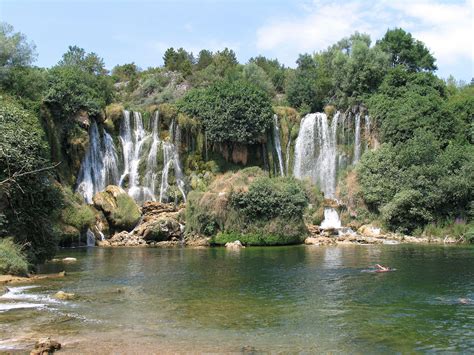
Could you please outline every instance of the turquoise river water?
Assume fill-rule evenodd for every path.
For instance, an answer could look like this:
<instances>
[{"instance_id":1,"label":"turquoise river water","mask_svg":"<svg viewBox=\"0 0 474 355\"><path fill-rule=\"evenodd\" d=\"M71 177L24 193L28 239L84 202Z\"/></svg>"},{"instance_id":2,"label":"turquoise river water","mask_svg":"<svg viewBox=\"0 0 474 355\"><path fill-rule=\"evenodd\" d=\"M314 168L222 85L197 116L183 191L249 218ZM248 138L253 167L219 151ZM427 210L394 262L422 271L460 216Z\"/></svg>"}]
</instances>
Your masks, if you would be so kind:
<instances>
[{"instance_id":1,"label":"turquoise river water","mask_svg":"<svg viewBox=\"0 0 474 355\"><path fill-rule=\"evenodd\" d=\"M79 353L159 353L166 352L309 353L322 352L353 353L474 352L474 248L412 245L387 245L383 246L350 246L328 247L305 246L254 248L232 251L221 248L200 249L102 248L61 250L59 257L76 257L78 262L70 264L49 263L40 270L45 273L67 271L66 278L43 280L32 285L11 287L0 299L0 352L30 350L38 337L50 336L62 343L64 352ZM57 301L51 296L59 290L76 293L76 299L69 301ZM367 272L376 262L396 268L395 272L383 273Z\"/></svg>"}]
</instances>

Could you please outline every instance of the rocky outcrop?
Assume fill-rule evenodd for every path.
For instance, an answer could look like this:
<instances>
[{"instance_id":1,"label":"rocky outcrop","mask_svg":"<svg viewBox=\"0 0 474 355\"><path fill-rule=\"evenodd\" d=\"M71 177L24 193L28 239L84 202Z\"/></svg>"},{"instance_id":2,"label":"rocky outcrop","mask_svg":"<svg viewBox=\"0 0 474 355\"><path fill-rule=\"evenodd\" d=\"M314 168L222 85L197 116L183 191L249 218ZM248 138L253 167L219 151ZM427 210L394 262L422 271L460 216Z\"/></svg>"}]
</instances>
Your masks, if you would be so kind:
<instances>
[{"instance_id":1,"label":"rocky outcrop","mask_svg":"<svg viewBox=\"0 0 474 355\"><path fill-rule=\"evenodd\" d=\"M56 351L61 349L61 345L59 342L55 341L48 337L49 338L42 339L37 341L35 345L35 347L30 353L30 355L45 355L54 353Z\"/></svg>"},{"instance_id":2,"label":"rocky outcrop","mask_svg":"<svg viewBox=\"0 0 474 355\"><path fill-rule=\"evenodd\" d=\"M106 187L105 191L97 193L93 198L94 207L103 213L111 231L129 231L133 229L140 219L141 214L140 209L133 199L119 186L110 185Z\"/></svg>"},{"instance_id":3,"label":"rocky outcrop","mask_svg":"<svg viewBox=\"0 0 474 355\"><path fill-rule=\"evenodd\" d=\"M180 245L184 234L184 224L181 224L182 208L173 205L156 202L145 202L142 208L143 214L139 224L130 232L124 231L117 233L110 239L100 242L99 245L104 246L171 246Z\"/></svg>"}]
</instances>

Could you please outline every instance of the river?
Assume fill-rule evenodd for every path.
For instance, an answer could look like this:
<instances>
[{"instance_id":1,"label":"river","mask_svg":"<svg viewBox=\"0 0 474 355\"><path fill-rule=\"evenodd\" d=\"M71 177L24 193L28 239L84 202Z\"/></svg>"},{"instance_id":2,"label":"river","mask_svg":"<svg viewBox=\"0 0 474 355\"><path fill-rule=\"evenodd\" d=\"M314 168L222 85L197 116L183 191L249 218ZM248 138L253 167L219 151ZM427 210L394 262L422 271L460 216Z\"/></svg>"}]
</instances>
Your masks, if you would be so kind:
<instances>
[{"instance_id":1,"label":"river","mask_svg":"<svg viewBox=\"0 0 474 355\"><path fill-rule=\"evenodd\" d=\"M455 247L410 245L350 246L333 247L305 246L250 248L234 251L218 248L201 249L97 248L61 250L59 257L76 257L78 262L72 264L50 263L41 268L41 272L68 272L65 278L38 281L32 287L14 286L0 300L0 350L30 350L38 337L49 336L62 343L65 352L125 352L306 352L345 352L358 353L447 351L452 352L474 352L474 248L467 246ZM59 290L75 293L76 299L69 301L55 301L51 296ZM381 273L368 272L376 262L396 268L395 272ZM466 299L469 304L463 304L459 299Z\"/></svg>"}]
</instances>

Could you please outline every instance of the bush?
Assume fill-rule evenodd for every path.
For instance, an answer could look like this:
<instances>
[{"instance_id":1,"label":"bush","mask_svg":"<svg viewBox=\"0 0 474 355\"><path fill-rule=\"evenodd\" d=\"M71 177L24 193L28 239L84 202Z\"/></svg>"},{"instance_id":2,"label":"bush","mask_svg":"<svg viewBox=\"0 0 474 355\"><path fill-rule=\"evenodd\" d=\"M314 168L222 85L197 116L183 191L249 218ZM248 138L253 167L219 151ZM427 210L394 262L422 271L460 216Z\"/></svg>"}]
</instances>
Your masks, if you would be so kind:
<instances>
[{"instance_id":1,"label":"bush","mask_svg":"<svg viewBox=\"0 0 474 355\"><path fill-rule=\"evenodd\" d=\"M28 263L26 259L26 255L22 251L20 246L14 243L11 238L0 239L0 274L6 274L19 275L23 276L27 275L28 269Z\"/></svg>"},{"instance_id":2,"label":"bush","mask_svg":"<svg viewBox=\"0 0 474 355\"><path fill-rule=\"evenodd\" d=\"M230 200L232 207L244 214L250 220L255 220L259 219L268 220L276 217L291 218L302 216L305 208L308 202L306 194L300 183L291 178L275 178L263 177L254 181L250 186L248 192L238 192L232 194Z\"/></svg>"},{"instance_id":3,"label":"bush","mask_svg":"<svg viewBox=\"0 0 474 355\"><path fill-rule=\"evenodd\" d=\"M249 245L277 245L301 243L308 232L303 220L303 212L307 205L308 201L303 184L291 178L268 178L261 169L253 167L244 169L236 173L228 173L217 178L204 193L195 191L189 193L186 212L187 231L214 237L212 242L219 245L238 239Z\"/></svg>"}]
</instances>

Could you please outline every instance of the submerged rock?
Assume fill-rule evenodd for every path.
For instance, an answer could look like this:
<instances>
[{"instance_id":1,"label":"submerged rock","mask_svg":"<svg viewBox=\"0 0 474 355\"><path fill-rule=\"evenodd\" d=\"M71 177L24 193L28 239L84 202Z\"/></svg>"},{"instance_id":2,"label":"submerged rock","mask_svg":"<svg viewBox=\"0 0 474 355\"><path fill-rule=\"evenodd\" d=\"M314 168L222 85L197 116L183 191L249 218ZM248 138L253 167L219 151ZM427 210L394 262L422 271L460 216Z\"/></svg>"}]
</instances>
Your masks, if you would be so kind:
<instances>
[{"instance_id":1,"label":"submerged rock","mask_svg":"<svg viewBox=\"0 0 474 355\"><path fill-rule=\"evenodd\" d=\"M69 293L62 291L58 291L53 297L60 300L71 300L75 298L75 294L73 293Z\"/></svg>"},{"instance_id":2,"label":"submerged rock","mask_svg":"<svg viewBox=\"0 0 474 355\"><path fill-rule=\"evenodd\" d=\"M61 344L58 342L48 337L48 338L41 339L36 342L35 347L30 353L30 355L42 355L51 354L55 352L56 351L61 349Z\"/></svg>"}]
</instances>

